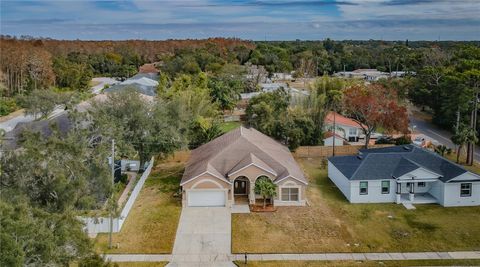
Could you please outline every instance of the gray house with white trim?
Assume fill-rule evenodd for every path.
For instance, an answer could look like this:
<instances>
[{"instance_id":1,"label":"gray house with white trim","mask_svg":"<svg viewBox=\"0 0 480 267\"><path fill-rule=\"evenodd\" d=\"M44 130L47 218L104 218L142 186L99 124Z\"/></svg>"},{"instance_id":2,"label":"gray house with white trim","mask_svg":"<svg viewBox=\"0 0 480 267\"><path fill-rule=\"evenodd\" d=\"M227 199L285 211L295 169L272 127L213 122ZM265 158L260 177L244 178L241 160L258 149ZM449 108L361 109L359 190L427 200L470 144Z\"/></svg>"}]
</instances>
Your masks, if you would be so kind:
<instances>
[{"instance_id":1,"label":"gray house with white trim","mask_svg":"<svg viewBox=\"0 0 480 267\"><path fill-rule=\"evenodd\" d=\"M435 153L414 145L406 145L383 148L362 150L355 156L345 156L329 157L328 162L328 176L351 203L411 203L415 204L436 203L446 207L455 206L480 206L480 176L467 170Z\"/></svg>"}]
</instances>

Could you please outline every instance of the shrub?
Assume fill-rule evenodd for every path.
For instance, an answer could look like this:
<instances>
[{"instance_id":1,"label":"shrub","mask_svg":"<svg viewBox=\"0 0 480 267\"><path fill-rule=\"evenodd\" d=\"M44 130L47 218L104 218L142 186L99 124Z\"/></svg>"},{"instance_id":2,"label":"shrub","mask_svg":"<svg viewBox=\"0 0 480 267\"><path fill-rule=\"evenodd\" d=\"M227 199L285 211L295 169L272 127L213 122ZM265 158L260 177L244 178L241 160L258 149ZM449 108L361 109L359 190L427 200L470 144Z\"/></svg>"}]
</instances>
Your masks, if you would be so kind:
<instances>
[{"instance_id":1,"label":"shrub","mask_svg":"<svg viewBox=\"0 0 480 267\"><path fill-rule=\"evenodd\" d=\"M18 109L17 103L16 102L14 98L2 97L0 97L0 116L4 116L9 114L14 111Z\"/></svg>"},{"instance_id":2,"label":"shrub","mask_svg":"<svg viewBox=\"0 0 480 267\"><path fill-rule=\"evenodd\" d=\"M404 135L404 136L394 139L395 143L395 145L405 145L410 144L412 143L411 138L410 136Z\"/></svg>"}]
</instances>

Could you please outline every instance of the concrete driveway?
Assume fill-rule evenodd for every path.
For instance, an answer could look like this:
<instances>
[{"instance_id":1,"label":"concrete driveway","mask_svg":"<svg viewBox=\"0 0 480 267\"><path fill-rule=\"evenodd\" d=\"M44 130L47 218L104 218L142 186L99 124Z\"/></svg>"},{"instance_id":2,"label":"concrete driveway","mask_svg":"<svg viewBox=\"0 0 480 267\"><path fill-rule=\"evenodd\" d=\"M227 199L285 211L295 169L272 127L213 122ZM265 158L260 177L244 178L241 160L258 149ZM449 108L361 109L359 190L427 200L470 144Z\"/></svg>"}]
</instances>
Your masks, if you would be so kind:
<instances>
[{"instance_id":1,"label":"concrete driveway","mask_svg":"<svg viewBox=\"0 0 480 267\"><path fill-rule=\"evenodd\" d=\"M235 266L231 261L231 216L230 209L222 207L190 207L188 208L183 208L181 213L180 220L176 235L172 256L172 260L168 266Z\"/></svg>"}]
</instances>

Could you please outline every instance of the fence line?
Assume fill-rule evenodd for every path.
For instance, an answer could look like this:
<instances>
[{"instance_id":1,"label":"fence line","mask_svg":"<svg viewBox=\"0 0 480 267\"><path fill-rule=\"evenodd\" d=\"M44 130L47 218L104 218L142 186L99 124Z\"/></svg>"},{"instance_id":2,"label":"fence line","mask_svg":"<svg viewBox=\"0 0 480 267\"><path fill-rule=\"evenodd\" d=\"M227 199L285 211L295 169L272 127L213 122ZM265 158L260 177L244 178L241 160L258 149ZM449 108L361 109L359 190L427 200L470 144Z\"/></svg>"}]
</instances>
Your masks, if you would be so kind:
<instances>
[{"instance_id":1,"label":"fence line","mask_svg":"<svg viewBox=\"0 0 480 267\"><path fill-rule=\"evenodd\" d=\"M294 155L300 158L328 157L333 156L333 146L300 146L295 150ZM353 155L357 154L360 149L365 147L362 145L347 145L343 146L335 146L335 156L349 155ZM377 145L370 145L369 148L380 148L394 146L390 144L381 144Z\"/></svg>"},{"instance_id":2,"label":"fence line","mask_svg":"<svg viewBox=\"0 0 480 267\"><path fill-rule=\"evenodd\" d=\"M135 201L144 185L146 180L150 173L154 164L154 158L152 157L147 168L144 172L134 188L121 212L119 217L113 218L113 232L119 232L121 229L132 208ZM106 233L110 232L110 217L79 217L85 223L84 230L87 234Z\"/></svg>"}]
</instances>

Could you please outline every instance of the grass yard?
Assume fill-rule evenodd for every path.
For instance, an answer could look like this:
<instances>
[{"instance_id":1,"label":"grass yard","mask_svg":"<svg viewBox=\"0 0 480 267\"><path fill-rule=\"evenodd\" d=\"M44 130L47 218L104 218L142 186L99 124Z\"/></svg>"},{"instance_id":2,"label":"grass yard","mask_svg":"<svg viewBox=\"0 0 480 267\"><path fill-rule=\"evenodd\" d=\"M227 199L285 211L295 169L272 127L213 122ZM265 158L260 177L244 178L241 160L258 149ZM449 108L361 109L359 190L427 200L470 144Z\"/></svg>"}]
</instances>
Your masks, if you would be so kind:
<instances>
[{"instance_id":1,"label":"grass yard","mask_svg":"<svg viewBox=\"0 0 480 267\"><path fill-rule=\"evenodd\" d=\"M234 214L232 218L232 249L234 253L298 253L321 252L390 252L425 251L480 250L480 207L444 208L438 205L416 205L417 210L406 210L402 205L392 204L350 204L341 193L327 177L327 172L325 168L326 161L318 159L298 159L310 181L307 191L307 197L311 207L278 207L278 212L268 213Z\"/></svg>"},{"instance_id":2,"label":"grass yard","mask_svg":"<svg viewBox=\"0 0 480 267\"><path fill-rule=\"evenodd\" d=\"M366 267L373 267L382 266L384 267L393 266L397 267L408 266L476 266L480 265L480 260L410 260L408 261L261 261L253 261L246 264L242 262L236 262L237 266L242 267L315 267L349 267L353 266Z\"/></svg>"},{"instance_id":3,"label":"grass yard","mask_svg":"<svg viewBox=\"0 0 480 267\"><path fill-rule=\"evenodd\" d=\"M226 133L233 130L234 129L238 127L243 123L235 121L233 122L224 122L220 124L220 128L223 133Z\"/></svg>"},{"instance_id":4,"label":"grass yard","mask_svg":"<svg viewBox=\"0 0 480 267\"><path fill-rule=\"evenodd\" d=\"M174 193L178 191L180 179L183 172L183 161L170 160L167 162L162 162L156 165L151 174L147 179L143 188L122 228L121 233L113 233L113 242L114 248L118 243L118 248L108 249L108 234L99 234L94 242L98 252L105 253L171 253L173 246L177 227L181 211L181 201L179 197L174 197Z\"/></svg>"}]
</instances>

